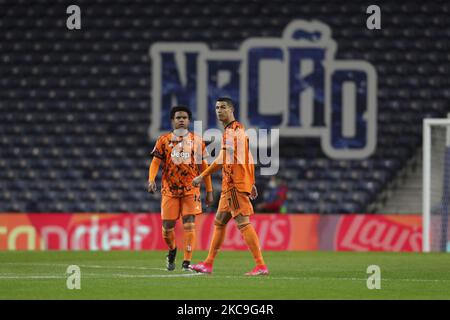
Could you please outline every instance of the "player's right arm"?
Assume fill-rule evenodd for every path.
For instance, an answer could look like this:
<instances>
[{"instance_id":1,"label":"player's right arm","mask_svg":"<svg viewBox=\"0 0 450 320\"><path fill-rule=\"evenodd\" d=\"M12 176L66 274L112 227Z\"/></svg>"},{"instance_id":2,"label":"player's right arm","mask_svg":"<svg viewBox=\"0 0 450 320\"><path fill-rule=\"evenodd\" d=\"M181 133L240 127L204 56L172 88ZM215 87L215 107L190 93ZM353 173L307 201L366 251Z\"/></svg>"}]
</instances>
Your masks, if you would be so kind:
<instances>
[{"instance_id":1,"label":"player's right arm","mask_svg":"<svg viewBox=\"0 0 450 320\"><path fill-rule=\"evenodd\" d=\"M151 153L153 157L151 164L149 168L148 183L148 193L152 193L156 192L157 187L156 186L155 180L161 163L164 158L164 149L162 145L163 143L161 137L157 140L155 147Z\"/></svg>"},{"instance_id":2,"label":"player's right arm","mask_svg":"<svg viewBox=\"0 0 450 320\"><path fill-rule=\"evenodd\" d=\"M192 181L193 186L199 186L203 179L207 176L209 176L215 172L222 168L223 164L222 157L223 157L223 153L224 152L220 151L219 155L211 164L207 169L203 171L200 175L193 179L193 183Z\"/></svg>"},{"instance_id":3,"label":"player's right arm","mask_svg":"<svg viewBox=\"0 0 450 320\"><path fill-rule=\"evenodd\" d=\"M156 188L157 190L155 179L159 170L159 167L161 163L161 159L154 157L152 161L149 169L148 186L148 191L149 193L153 193L156 192Z\"/></svg>"}]
</instances>

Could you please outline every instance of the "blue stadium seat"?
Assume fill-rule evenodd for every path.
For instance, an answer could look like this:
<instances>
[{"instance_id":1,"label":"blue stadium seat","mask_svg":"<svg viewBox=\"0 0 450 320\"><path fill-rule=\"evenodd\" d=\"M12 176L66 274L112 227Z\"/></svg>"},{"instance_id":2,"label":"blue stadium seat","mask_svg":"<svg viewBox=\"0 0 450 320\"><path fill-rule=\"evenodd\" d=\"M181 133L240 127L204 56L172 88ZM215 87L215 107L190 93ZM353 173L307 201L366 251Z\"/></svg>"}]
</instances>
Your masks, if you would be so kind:
<instances>
[{"instance_id":1,"label":"blue stadium seat","mask_svg":"<svg viewBox=\"0 0 450 320\"><path fill-rule=\"evenodd\" d=\"M338 213L364 213L360 211L362 210L362 206L352 202L341 202L337 207Z\"/></svg>"}]
</instances>

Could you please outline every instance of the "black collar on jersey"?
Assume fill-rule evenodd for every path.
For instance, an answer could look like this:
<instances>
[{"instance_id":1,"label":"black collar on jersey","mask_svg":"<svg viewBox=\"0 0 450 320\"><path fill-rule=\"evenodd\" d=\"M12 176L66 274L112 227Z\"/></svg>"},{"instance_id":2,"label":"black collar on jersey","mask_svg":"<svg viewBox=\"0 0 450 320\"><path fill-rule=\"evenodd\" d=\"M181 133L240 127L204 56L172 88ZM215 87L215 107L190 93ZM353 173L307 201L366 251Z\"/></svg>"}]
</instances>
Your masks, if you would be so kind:
<instances>
[{"instance_id":1,"label":"black collar on jersey","mask_svg":"<svg viewBox=\"0 0 450 320\"><path fill-rule=\"evenodd\" d=\"M226 129L233 123L238 121L236 120L234 120L232 121L225 126L224 129Z\"/></svg>"}]
</instances>

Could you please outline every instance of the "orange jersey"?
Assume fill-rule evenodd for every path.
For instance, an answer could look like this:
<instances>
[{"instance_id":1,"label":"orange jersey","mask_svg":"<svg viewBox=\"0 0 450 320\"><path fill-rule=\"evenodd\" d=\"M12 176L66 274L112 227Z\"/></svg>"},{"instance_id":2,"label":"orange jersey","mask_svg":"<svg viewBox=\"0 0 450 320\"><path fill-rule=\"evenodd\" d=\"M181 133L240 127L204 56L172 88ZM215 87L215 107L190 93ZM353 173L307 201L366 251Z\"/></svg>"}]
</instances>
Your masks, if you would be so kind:
<instances>
[{"instance_id":1,"label":"orange jersey","mask_svg":"<svg viewBox=\"0 0 450 320\"><path fill-rule=\"evenodd\" d=\"M205 145L201 138L190 132L183 137L179 137L170 132L159 137L153 150L151 155L162 160L162 187L161 191L162 195L178 197L200 193L200 187L192 187L192 180L201 173L199 166L205 153Z\"/></svg>"},{"instance_id":2,"label":"orange jersey","mask_svg":"<svg viewBox=\"0 0 450 320\"><path fill-rule=\"evenodd\" d=\"M254 171L254 161L249 146L249 138L245 133L245 129L243 125L237 121L233 121L225 127L222 140L223 165L222 170L223 175L222 186L222 192L225 192L235 187L240 192L250 193L255 182Z\"/></svg>"}]
</instances>

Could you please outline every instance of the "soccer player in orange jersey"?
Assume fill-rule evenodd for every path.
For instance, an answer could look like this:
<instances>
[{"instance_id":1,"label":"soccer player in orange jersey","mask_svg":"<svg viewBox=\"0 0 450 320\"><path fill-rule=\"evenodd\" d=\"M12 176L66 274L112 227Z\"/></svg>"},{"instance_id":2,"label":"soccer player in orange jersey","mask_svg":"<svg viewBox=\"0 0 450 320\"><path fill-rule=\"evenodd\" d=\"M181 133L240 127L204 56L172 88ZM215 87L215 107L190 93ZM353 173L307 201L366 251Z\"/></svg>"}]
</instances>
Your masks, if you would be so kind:
<instances>
[{"instance_id":1,"label":"soccer player in orange jersey","mask_svg":"<svg viewBox=\"0 0 450 320\"><path fill-rule=\"evenodd\" d=\"M192 182L194 178L200 174L200 165L202 170L206 170L209 166L204 158L205 146L201 138L188 131L189 123L192 116L190 109L185 106L177 106L172 108L170 113L173 131L159 137L151 154L153 158L149 169L148 192L153 193L157 190L155 180L161 163L163 165L162 184L161 192L162 196L161 206L162 226L162 235L169 248L167 259L167 270L171 271L175 269L175 261L177 250L175 235L175 227L177 219L182 218L184 234L184 260L182 264L182 271L192 271L189 267L195 244L195 216L202 213L199 185L193 187ZM206 188L206 203L209 207L213 201L212 185L211 179L205 180Z\"/></svg>"},{"instance_id":2,"label":"soccer player in orange jersey","mask_svg":"<svg viewBox=\"0 0 450 320\"><path fill-rule=\"evenodd\" d=\"M263 259L257 234L248 217L254 213L251 201L257 197L254 173L254 162L249 147L249 140L244 131L244 126L235 120L233 100L226 98L218 98L215 107L217 117L223 125L224 129L221 150L218 157L209 167L193 180L193 185L197 186L212 173L222 168L222 190L214 224L215 228L208 255L205 261L190 266L193 270L203 273L212 273L214 260L224 240L227 222L233 218L252 254L256 264L256 268L245 274L250 276L263 275L268 275L269 271Z\"/></svg>"}]
</instances>

